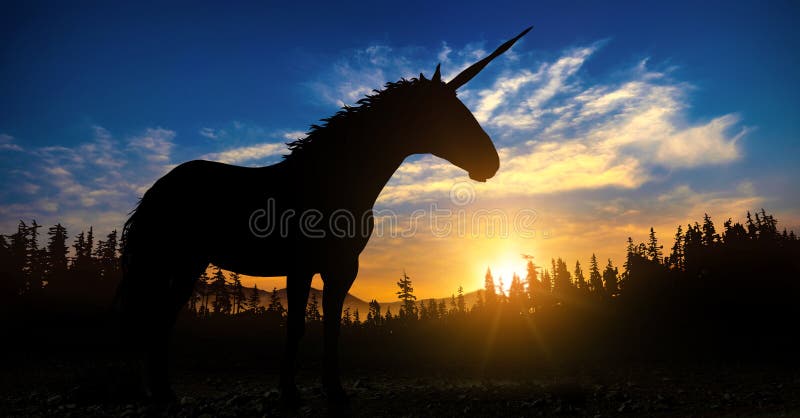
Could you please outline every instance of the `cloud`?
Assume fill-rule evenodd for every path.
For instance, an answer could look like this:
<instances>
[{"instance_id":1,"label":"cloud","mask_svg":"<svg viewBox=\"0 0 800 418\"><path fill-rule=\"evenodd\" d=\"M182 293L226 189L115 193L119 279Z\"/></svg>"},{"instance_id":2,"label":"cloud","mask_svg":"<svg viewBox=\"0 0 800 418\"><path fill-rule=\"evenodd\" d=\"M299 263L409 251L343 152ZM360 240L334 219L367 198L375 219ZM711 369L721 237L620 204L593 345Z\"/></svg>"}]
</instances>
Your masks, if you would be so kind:
<instances>
[{"instance_id":1,"label":"cloud","mask_svg":"<svg viewBox=\"0 0 800 418\"><path fill-rule=\"evenodd\" d=\"M143 135L133 138L128 142L129 147L139 152L149 160L155 162L166 162L169 160L170 152L174 144L172 141L175 136L175 132L170 130L159 128L148 128Z\"/></svg>"},{"instance_id":2,"label":"cloud","mask_svg":"<svg viewBox=\"0 0 800 418\"><path fill-rule=\"evenodd\" d=\"M207 154L200 157L200 158L224 163L233 164L263 159L281 154L287 150L286 146L281 143L264 143L253 145L229 149L221 152Z\"/></svg>"},{"instance_id":3,"label":"cloud","mask_svg":"<svg viewBox=\"0 0 800 418\"><path fill-rule=\"evenodd\" d=\"M289 141L293 141L302 138L306 137L306 132L302 131L288 131L281 134L281 137Z\"/></svg>"},{"instance_id":4,"label":"cloud","mask_svg":"<svg viewBox=\"0 0 800 418\"><path fill-rule=\"evenodd\" d=\"M456 51L443 42L442 48L437 54L431 55L423 48L410 46L404 47L391 47L384 44L374 44L350 51L347 55L335 60L332 66L332 71L319 74L317 79L307 84L316 94L328 103L340 107L353 104L366 95L372 94L373 90L380 89L388 82L406 78L418 77L421 72L430 79L437 63L441 63L441 69L444 80L448 80L485 55L482 43L469 44Z\"/></svg>"},{"instance_id":5,"label":"cloud","mask_svg":"<svg viewBox=\"0 0 800 418\"><path fill-rule=\"evenodd\" d=\"M24 166L25 170L15 169L5 171L5 193L13 195L12 204L0 205L0 222L6 231L17 219L36 219L43 224L59 222L73 228L85 228L92 225L103 231L119 228L136 200L157 177L164 174L170 167L172 141L176 132L161 128L145 129L141 134L119 140L103 127L93 126L91 138L71 146L54 145L27 149L20 157L20 166Z\"/></svg>"},{"instance_id":6,"label":"cloud","mask_svg":"<svg viewBox=\"0 0 800 418\"><path fill-rule=\"evenodd\" d=\"M446 42L442 42L442 47L440 51L437 55L439 62L449 62L449 56L452 51L452 50L448 45Z\"/></svg>"},{"instance_id":7,"label":"cloud","mask_svg":"<svg viewBox=\"0 0 800 418\"><path fill-rule=\"evenodd\" d=\"M648 70L644 59L614 79L588 84L581 75L581 68L600 48L600 42L588 46L569 49L550 60L537 61L521 56L511 69L503 70L489 86L465 91L462 99L495 140L501 159L501 170L487 184L477 186L487 198L546 195L575 190L618 189L637 189L650 182L663 180L670 172L730 163L742 158L741 140L750 130L739 126L740 118L734 114L719 115L708 120L690 121L688 98L692 85L668 77L665 72ZM421 158L406 162L378 199L385 204L419 201L445 197L449 186L464 179L464 172L433 158Z\"/></svg>"},{"instance_id":8,"label":"cloud","mask_svg":"<svg viewBox=\"0 0 800 418\"><path fill-rule=\"evenodd\" d=\"M22 147L18 145L13 143L14 137L10 135L6 134L0 134L0 151L23 151Z\"/></svg>"},{"instance_id":9,"label":"cloud","mask_svg":"<svg viewBox=\"0 0 800 418\"><path fill-rule=\"evenodd\" d=\"M675 133L664 138L659 145L656 152L655 161L662 165L670 167L692 167L710 164L719 164L734 161L742 155L738 145L739 140L747 133L747 129L742 129L736 134L731 137L726 134L739 121L738 117L731 115L725 115L712 120L707 124L691 127Z\"/></svg>"},{"instance_id":10,"label":"cloud","mask_svg":"<svg viewBox=\"0 0 800 418\"><path fill-rule=\"evenodd\" d=\"M161 176L174 167L172 154L175 148L176 132L165 128L148 128L129 138L116 138L108 129L94 125L90 131L90 138L68 146L51 145L24 150L13 166L0 167L2 189L0 195L4 204L0 204L0 226L5 231L12 230L19 219L36 219L43 224L61 222L70 228L85 228L91 225L103 231L119 228L139 197ZM235 121L225 137L220 139L219 145L228 147L216 152L208 153L199 157L233 164L253 162L277 156L288 150L283 142L261 142L251 145L231 146L225 143L240 138L245 141L256 140L295 139L306 135L301 131L293 130L270 131L260 127ZM0 140L6 144L14 139L6 134Z\"/></svg>"},{"instance_id":11,"label":"cloud","mask_svg":"<svg viewBox=\"0 0 800 418\"><path fill-rule=\"evenodd\" d=\"M214 140L219 139L227 134L225 130L219 129L220 130L204 127L197 132L202 136Z\"/></svg>"},{"instance_id":12,"label":"cloud","mask_svg":"<svg viewBox=\"0 0 800 418\"><path fill-rule=\"evenodd\" d=\"M224 128L217 129L203 128L199 133L215 140L218 150L201 155L197 158L233 164L259 162L282 154L288 150L285 144L277 141L291 141L306 136L303 131L286 129L272 130L250 123L246 123L239 121L233 121Z\"/></svg>"}]
</instances>

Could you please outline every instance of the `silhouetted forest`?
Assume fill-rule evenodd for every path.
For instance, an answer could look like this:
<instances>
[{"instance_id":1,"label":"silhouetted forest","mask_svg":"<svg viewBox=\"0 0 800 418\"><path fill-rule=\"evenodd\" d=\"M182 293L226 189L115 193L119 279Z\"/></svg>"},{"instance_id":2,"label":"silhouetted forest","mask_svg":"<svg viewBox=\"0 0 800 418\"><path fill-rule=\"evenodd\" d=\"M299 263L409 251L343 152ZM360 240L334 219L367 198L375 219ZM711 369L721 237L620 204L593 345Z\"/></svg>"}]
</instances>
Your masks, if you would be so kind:
<instances>
[{"instance_id":1,"label":"silhouetted forest","mask_svg":"<svg viewBox=\"0 0 800 418\"><path fill-rule=\"evenodd\" d=\"M708 215L701 222L678 227L670 244L666 247L651 228L648 242L635 244L629 237L625 261L599 260L593 255L585 264L556 258L542 263L529 254L526 277L513 276L506 292L487 270L484 288L467 299L461 287L448 298L416 300L412 280L404 271L397 282L399 304L395 312L372 299L363 310L348 304L341 319L347 333L369 336L427 333L452 342L451 336L458 334L478 345L510 337L523 346L514 355L548 356L545 350L557 348L561 354L649 357L774 355L794 350L800 288L800 242L794 232L779 230L776 218L762 210L754 214L747 212L745 225L727 220L719 229ZM43 231L41 224L20 222L15 233L0 237L0 299L8 321L20 326L30 317L46 322L47 315L107 314L120 275L119 258L121 244L116 230L98 240L91 227L71 238L60 223ZM212 267L198 279L193 297L187 305L181 323L186 327L210 334L213 329L238 328L263 329L265 335L283 326L285 299L277 289L269 292L243 287L238 275ZM307 321L312 329L323 319L318 292L312 291L307 310Z\"/></svg>"},{"instance_id":2,"label":"silhouetted forest","mask_svg":"<svg viewBox=\"0 0 800 418\"><path fill-rule=\"evenodd\" d=\"M484 289L466 293L460 287L446 298L418 300L414 293L413 271L395 277L397 301L391 304L349 298L342 318L341 355L346 380L354 392L367 396L358 401L365 414L385 410L395 391L412 391L419 400L442 397L441 411L469 410L478 415L493 415L497 410L581 414L597 411L648 413L703 410L711 396L715 405L742 408L797 408L796 400L781 387L796 387L797 322L800 317L800 241L793 232L779 230L777 220L762 210L741 224L727 221L719 228L707 215L701 222L678 227L672 239L660 240L652 229L648 241L638 244L629 239L625 260L568 261L558 258L543 262L527 254L527 275L513 277L507 288L487 270ZM7 391L14 391L12 414L62 414L75 404L91 415L124 414L140 389L135 365L121 343L110 304L120 275L118 234L114 231L99 240L92 229L70 236L61 224L44 229L35 222L20 222L15 233L0 237L1 324L5 331L2 362ZM243 287L237 275L212 267L200 279L179 320L172 340L173 370L182 386L177 391L192 396L207 390L221 391L226 397L201 396L203 403L182 399L181 414L232 410L247 415L277 408L270 379L277 378L285 335L285 289L260 290ZM321 367L322 335L321 293L313 288L307 309L306 336L301 345L302 373ZM499 389L490 382L453 391L451 382L472 382L476 377L486 382L544 380L549 383L526 383L516 389ZM444 384L430 381L413 390L419 376L442 376ZM688 395L720 380L713 395ZM631 379L651 382L640 390L630 384ZM738 389L725 389L744 378L748 382ZM427 415L430 411L422 404L413 414ZM309 398L320 400L318 392L307 388ZM401 395L393 405L402 410ZM110 402L107 410L96 403Z\"/></svg>"}]
</instances>

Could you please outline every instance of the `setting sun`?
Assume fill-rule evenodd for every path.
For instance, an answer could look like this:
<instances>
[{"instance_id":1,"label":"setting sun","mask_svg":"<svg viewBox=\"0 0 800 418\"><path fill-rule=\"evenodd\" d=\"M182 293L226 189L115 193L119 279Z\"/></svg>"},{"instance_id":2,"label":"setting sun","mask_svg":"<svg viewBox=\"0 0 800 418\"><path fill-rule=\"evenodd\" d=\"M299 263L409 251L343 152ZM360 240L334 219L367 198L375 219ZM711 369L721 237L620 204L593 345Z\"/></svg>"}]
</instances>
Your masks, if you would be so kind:
<instances>
[{"instance_id":1,"label":"setting sun","mask_svg":"<svg viewBox=\"0 0 800 418\"><path fill-rule=\"evenodd\" d=\"M521 254L510 254L503 258L485 263L491 271L496 286L500 286L502 282L502 292L507 293L514 273L524 280L526 268L526 261L522 258ZM486 268L484 267L484 273Z\"/></svg>"}]
</instances>

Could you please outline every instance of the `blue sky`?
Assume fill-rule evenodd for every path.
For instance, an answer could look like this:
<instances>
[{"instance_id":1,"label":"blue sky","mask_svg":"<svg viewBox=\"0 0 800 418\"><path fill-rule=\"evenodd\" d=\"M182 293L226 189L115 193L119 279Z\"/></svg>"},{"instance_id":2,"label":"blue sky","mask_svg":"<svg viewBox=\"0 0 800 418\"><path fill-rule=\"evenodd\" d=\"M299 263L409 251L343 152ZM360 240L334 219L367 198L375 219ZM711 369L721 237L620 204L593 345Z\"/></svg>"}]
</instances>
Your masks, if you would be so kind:
<instances>
[{"instance_id":1,"label":"blue sky","mask_svg":"<svg viewBox=\"0 0 800 418\"><path fill-rule=\"evenodd\" d=\"M476 186L478 205L537 209L548 238L529 242L512 239L488 249L487 244L445 241L423 236L403 244L410 260L392 263L394 243L376 238L364 254L364 295L392 293L387 276L403 268L432 276L416 286L422 294L456 286L463 278L434 279L460 256L454 252L423 263L424 254L454 246L463 254L489 254L482 260L457 272L464 277L499 259L511 266L510 254L529 251L586 260L593 250L617 259L629 234L640 240L651 224L661 228L666 239L677 224L695 220L706 210L721 221L762 205L795 230L800 223L800 140L800 81L796 78L800 41L795 25L799 8L795 2L553 2L494 2L468 4L464 2L295 3L239 5L181 3L91 4L21 2L6 4L0 22L0 224L8 234L20 218L67 223L73 232L92 223L104 232L120 225L136 198L159 176L175 164L199 157L247 165L267 164L279 160L283 142L303 133L307 126L387 81L431 71L441 61L445 78L531 24L535 29L459 93L502 150L501 170L494 182ZM448 196L447 182L463 181L467 176L431 157L416 157L405 164L385 192L379 204L402 212Z\"/></svg>"}]
</instances>

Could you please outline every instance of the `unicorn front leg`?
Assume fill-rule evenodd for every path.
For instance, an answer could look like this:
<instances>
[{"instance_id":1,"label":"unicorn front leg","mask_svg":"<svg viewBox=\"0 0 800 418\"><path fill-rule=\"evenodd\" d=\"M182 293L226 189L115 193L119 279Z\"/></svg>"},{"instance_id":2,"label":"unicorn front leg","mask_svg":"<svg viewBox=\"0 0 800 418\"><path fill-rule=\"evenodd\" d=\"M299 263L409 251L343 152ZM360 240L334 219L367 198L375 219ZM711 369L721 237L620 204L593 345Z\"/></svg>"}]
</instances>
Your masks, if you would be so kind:
<instances>
[{"instance_id":1,"label":"unicorn front leg","mask_svg":"<svg viewBox=\"0 0 800 418\"><path fill-rule=\"evenodd\" d=\"M305 311L313 275L312 273L292 273L287 276L287 328L286 349L281 370L280 385L283 400L290 404L296 404L300 401L295 383L295 377L299 342L305 331Z\"/></svg>"},{"instance_id":2,"label":"unicorn front leg","mask_svg":"<svg viewBox=\"0 0 800 418\"><path fill-rule=\"evenodd\" d=\"M355 260L342 262L321 275L324 282L323 295L324 337L323 378L323 386L330 402L342 404L347 402L347 396L341 384L339 371L338 342L340 331L342 309L344 300L358 272L358 262L357 257Z\"/></svg>"}]
</instances>

